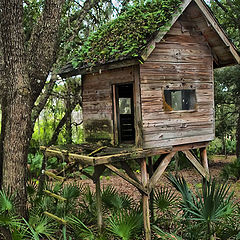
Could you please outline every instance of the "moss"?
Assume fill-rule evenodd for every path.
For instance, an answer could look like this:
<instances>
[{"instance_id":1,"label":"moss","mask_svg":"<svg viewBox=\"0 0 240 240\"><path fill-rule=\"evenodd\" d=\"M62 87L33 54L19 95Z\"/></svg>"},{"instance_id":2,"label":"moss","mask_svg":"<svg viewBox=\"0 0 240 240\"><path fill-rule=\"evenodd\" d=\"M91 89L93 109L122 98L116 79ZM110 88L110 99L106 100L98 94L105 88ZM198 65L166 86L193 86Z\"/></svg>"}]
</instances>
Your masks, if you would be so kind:
<instances>
[{"instance_id":1,"label":"moss","mask_svg":"<svg viewBox=\"0 0 240 240\"><path fill-rule=\"evenodd\" d=\"M95 143L100 142L106 144L110 144L110 143L112 140L113 136L112 125L110 120L106 119L101 120L97 120L93 119L95 120L87 120L84 124L84 131L85 141L92 143Z\"/></svg>"},{"instance_id":2,"label":"moss","mask_svg":"<svg viewBox=\"0 0 240 240\"><path fill-rule=\"evenodd\" d=\"M146 0L128 7L127 10L116 19L104 25L97 31L90 35L90 36L83 46L77 51L75 59L72 62L74 67L80 66L83 67L88 67L108 62L135 57L139 57L145 48L158 31L164 31L167 27L169 20L171 20L174 13L177 12L182 1L178 0Z\"/></svg>"}]
</instances>

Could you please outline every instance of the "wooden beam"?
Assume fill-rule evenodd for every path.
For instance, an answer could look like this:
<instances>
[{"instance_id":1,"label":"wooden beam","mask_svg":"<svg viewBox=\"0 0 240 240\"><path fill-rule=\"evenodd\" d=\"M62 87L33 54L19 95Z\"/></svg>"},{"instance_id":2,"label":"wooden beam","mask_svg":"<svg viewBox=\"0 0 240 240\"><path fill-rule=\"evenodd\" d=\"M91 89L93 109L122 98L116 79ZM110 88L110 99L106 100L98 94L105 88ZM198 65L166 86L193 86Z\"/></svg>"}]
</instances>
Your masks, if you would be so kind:
<instances>
[{"instance_id":1,"label":"wooden beam","mask_svg":"<svg viewBox=\"0 0 240 240\"><path fill-rule=\"evenodd\" d=\"M200 156L201 162L205 170L209 173L208 161L207 154L207 150L205 146L204 148L200 148Z\"/></svg>"},{"instance_id":2,"label":"wooden beam","mask_svg":"<svg viewBox=\"0 0 240 240\"><path fill-rule=\"evenodd\" d=\"M183 151L191 149L196 149L208 146L209 142L210 141L205 141L207 142L200 142L188 144L186 144L175 146L173 147L172 151Z\"/></svg>"},{"instance_id":3,"label":"wooden beam","mask_svg":"<svg viewBox=\"0 0 240 240\"><path fill-rule=\"evenodd\" d=\"M122 172L114 166L110 164L108 164L104 165L111 170L111 171L115 173L119 176L121 177L134 186L138 189L140 190L138 191L145 192L143 193L148 194L147 188L143 187L143 185L142 185L131 178L126 174Z\"/></svg>"},{"instance_id":4,"label":"wooden beam","mask_svg":"<svg viewBox=\"0 0 240 240\"><path fill-rule=\"evenodd\" d=\"M57 74L59 75L63 78L65 78L79 75L83 75L93 73L100 73L103 71L108 70L125 67L131 66L139 64L139 60L137 58L133 58L131 59L124 59L117 61L109 62L105 64L88 67L84 67L76 69L70 66L70 67L63 70L59 73Z\"/></svg>"},{"instance_id":5,"label":"wooden beam","mask_svg":"<svg viewBox=\"0 0 240 240\"><path fill-rule=\"evenodd\" d=\"M106 168L105 165L101 165L97 166L94 168L95 170L92 177L93 181L97 180L103 173Z\"/></svg>"},{"instance_id":6,"label":"wooden beam","mask_svg":"<svg viewBox=\"0 0 240 240\"><path fill-rule=\"evenodd\" d=\"M144 229L145 235L145 240L151 240L151 235L150 218L149 200L149 195L144 193L142 193L142 197L143 211ZM148 184L147 165L146 162L146 158L143 158L141 162L141 178L143 186L144 187L146 187Z\"/></svg>"},{"instance_id":7,"label":"wooden beam","mask_svg":"<svg viewBox=\"0 0 240 240\"><path fill-rule=\"evenodd\" d=\"M102 202L101 191L100 180L100 176L102 172L102 168L98 167L100 166L95 166L97 167L94 167L95 173L94 171L96 178L94 179L96 190L96 200L97 216L97 222L100 233L102 230L103 221L102 210Z\"/></svg>"},{"instance_id":8,"label":"wooden beam","mask_svg":"<svg viewBox=\"0 0 240 240\"><path fill-rule=\"evenodd\" d=\"M127 162L123 161L122 160L121 165L122 169L124 169L128 176L137 182L140 183L140 182L137 177L136 175L131 168Z\"/></svg>"},{"instance_id":9,"label":"wooden beam","mask_svg":"<svg viewBox=\"0 0 240 240\"><path fill-rule=\"evenodd\" d=\"M160 164L167 154L161 154L154 164L153 165L153 171L154 171L158 168L159 164Z\"/></svg>"},{"instance_id":10,"label":"wooden beam","mask_svg":"<svg viewBox=\"0 0 240 240\"><path fill-rule=\"evenodd\" d=\"M209 174L203 167L200 163L195 157L189 150L185 151L182 151L186 156L189 160L199 172L202 176L208 180L209 180Z\"/></svg>"},{"instance_id":11,"label":"wooden beam","mask_svg":"<svg viewBox=\"0 0 240 240\"><path fill-rule=\"evenodd\" d=\"M124 161L129 160L133 160L145 158L150 156L159 155L165 153L171 152L172 148L170 147L164 147L166 148L148 149L133 149L133 151L131 152L118 154L108 155L101 157L97 157L93 158L94 165L106 164L116 162Z\"/></svg>"},{"instance_id":12,"label":"wooden beam","mask_svg":"<svg viewBox=\"0 0 240 240\"><path fill-rule=\"evenodd\" d=\"M135 143L136 147L141 148L143 147L143 129L141 103L141 97L140 78L140 69L138 64L137 66L133 66L133 70L134 94L134 116L135 134Z\"/></svg>"},{"instance_id":13,"label":"wooden beam","mask_svg":"<svg viewBox=\"0 0 240 240\"><path fill-rule=\"evenodd\" d=\"M119 141L118 128L119 130L118 125L118 104L116 100L117 100L117 98L116 85L114 85L116 84L112 85L113 101L113 121L114 119L113 123L114 139L114 144L117 145L118 145Z\"/></svg>"},{"instance_id":14,"label":"wooden beam","mask_svg":"<svg viewBox=\"0 0 240 240\"><path fill-rule=\"evenodd\" d=\"M88 165L93 165L93 161L94 157L91 157L83 155L75 154L67 152L69 151L63 150L57 149L59 150L52 149L42 146L41 145L40 150L45 152L46 157L53 156L64 158L66 156L67 156L69 160L77 161L78 162L82 165L84 166Z\"/></svg>"},{"instance_id":15,"label":"wooden beam","mask_svg":"<svg viewBox=\"0 0 240 240\"><path fill-rule=\"evenodd\" d=\"M149 188L150 190L154 188L159 179L164 172L171 160L175 154L177 152L172 152L168 154L167 154L160 164L159 165L155 172L154 172L152 177L151 178L149 182Z\"/></svg>"},{"instance_id":16,"label":"wooden beam","mask_svg":"<svg viewBox=\"0 0 240 240\"><path fill-rule=\"evenodd\" d=\"M154 221L154 190L153 188L151 192L150 190L150 201L149 206L150 204L151 220L152 224ZM148 170L150 180L153 175L154 171L152 157L148 157Z\"/></svg>"}]
</instances>

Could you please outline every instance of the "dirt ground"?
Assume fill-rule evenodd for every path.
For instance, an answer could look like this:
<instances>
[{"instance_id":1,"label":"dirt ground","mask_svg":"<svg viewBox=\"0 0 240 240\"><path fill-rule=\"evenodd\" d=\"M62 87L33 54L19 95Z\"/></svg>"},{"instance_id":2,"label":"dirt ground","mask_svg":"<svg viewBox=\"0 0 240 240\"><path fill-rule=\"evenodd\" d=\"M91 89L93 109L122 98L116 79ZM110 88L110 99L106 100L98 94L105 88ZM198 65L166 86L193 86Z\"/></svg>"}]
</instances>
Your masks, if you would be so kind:
<instances>
[{"instance_id":1,"label":"dirt ground","mask_svg":"<svg viewBox=\"0 0 240 240\"><path fill-rule=\"evenodd\" d=\"M101 184L102 188L105 188L110 185L114 187L121 193L125 193L133 197L133 199L138 200L141 198L139 191L132 185L127 182L123 179L115 175L108 177L102 177ZM225 159L225 156L215 156L210 159L209 168L211 177L219 179L222 168L227 164L232 161L237 157L233 156L230 156ZM198 184L201 183L202 179L201 175L193 168L190 168L179 171L179 175L184 177L189 186L192 188ZM230 182L231 186L231 190L234 191L234 200L240 204L240 180L236 182ZM157 188L164 186L173 187L169 183L166 177L166 173L158 180ZM69 181L74 181L76 184L76 180L80 184L89 185L92 190L95 191L95 187L92 180L82 180L72 179ZM140 175L138 173L139 177L140 179Z\"/></svg>"}]
</instances>

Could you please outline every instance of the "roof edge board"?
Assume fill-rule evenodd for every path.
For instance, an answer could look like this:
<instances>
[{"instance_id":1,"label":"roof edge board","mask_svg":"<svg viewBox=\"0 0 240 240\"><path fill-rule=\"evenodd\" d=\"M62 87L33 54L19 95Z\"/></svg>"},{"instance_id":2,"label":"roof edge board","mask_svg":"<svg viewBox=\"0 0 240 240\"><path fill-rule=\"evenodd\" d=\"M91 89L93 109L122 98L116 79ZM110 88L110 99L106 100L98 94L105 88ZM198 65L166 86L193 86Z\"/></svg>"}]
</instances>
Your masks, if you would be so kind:
<instances>
[{"instance_id":1,"label":"roof edge board","mask_svg":"<svg viewBox=\"0 0 240 240\"><path fill-rule=\"evenodd\" d=\"M233 57L238 64L240 64L240 57L236 48L232 42L231 42L222 28L213 15L209 10L205 3L201 0L193 0L197 5L202 12L213 28L218 34L224 43L229 49Z\"/></svg>"},{"instance_id":2,"label":"roof edge board","mask_svg":"<svg viewBox=\"0 0 240 240\"><path fill-rule=\"evenodd\" d=\"M165 30L163 31L159 31L155 38L151 41L150 42L146 48L143 51L140 56L143 61L146 61L147 59L153 51L155 49L156 43L159 43L177 20L185 10L187 7L192 1L193 0L184 0L180 7L181 8L180 11L175 14L171 20L167 25Z\"/></svg>"}]
</instances>

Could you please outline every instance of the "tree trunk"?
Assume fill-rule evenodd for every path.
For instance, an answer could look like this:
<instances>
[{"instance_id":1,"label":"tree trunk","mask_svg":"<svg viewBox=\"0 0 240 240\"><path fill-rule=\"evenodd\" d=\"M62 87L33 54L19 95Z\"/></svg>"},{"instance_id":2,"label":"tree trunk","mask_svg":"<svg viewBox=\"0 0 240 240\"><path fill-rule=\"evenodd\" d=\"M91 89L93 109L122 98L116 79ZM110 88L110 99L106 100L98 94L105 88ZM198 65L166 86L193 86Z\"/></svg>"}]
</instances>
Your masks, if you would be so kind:
<instances>
[{"instance_id":1,"label":"tree trunk","mask_svg":"<svg viewBox=\"0 0 240 240\"><path fill-rule=\"evenodd\" d=\"M6 116L7 112L6 114L6 108L2 107L6 105L6 99L3 95L2 97L1 107L2 115L1 124L1 128L0 145L0 189L2 188L2 184L3 168L3 158L4 160L3 151L3 147L5 132L5 128Z\"/></svg>"},{"instance_id":2,"label":"tree trunk","mask_svg":"<svg viewBox=\"0 0 240 240\"><path fill-rule=\"evenodd\" d=\"M236 135L236 155L238 159L240 156L240 109L239 107L239 112L237 124Z\"/></svg>"},{"instance_id":3,"label":"tree trunk","mask_svg":"<svg viewBox=\"0 0 240 240\"><path fill-rule=\"evenodd\" d=\"M2 187L5 189L10 189L11 192L16 194L16 200L17 204L16 208L18 213L23 217L27 217L27 209L26 204L27 200L26 189L26 177L27 155L30 135L31 123L30 118L31 114L30 99L30 80L26 70L26 64L24 41L24 34L22 25L23 19L23 4L21 0L14 0L10 1L6 0L1 0L1 32L3 48L4 62L4 76L7 87L5 94L4 103L2 106L2 110L4 119L4 125L2 137L3 145L2 152L3 160L2 183Z\"/></svg>"}]
</instances>

